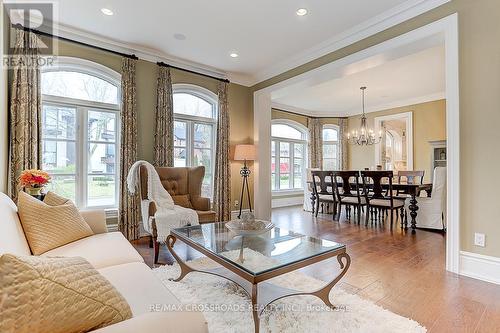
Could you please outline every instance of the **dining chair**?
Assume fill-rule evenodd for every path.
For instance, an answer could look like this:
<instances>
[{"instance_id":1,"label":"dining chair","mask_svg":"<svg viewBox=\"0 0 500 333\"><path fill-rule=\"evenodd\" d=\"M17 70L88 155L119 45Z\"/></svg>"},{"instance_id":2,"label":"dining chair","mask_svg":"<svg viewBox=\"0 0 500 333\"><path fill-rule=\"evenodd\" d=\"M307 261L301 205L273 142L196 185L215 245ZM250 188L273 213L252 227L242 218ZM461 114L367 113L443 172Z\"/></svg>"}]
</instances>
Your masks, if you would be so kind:
<instances>
[{"instance_id":1,"label":"dining chair","mask_svg":"<svg viewBox=\"0 0 500 333\"><path fill-rule=\"evenodd\" d=\"M398 210L405 205L405 201L394 197L393 188L393 171L361 171L361 176L363 183L364 193L367 203L367 208L368 210L365 219L366 225L368 222L370 209L374 208L382 210L384 216L387 211L390 213L391 230L392 229L394 220L394 210ZM382 186L383 182L388 185L388 190L385 192ZM370 185L372 191L368 193L369 185ZM396 212L396 218L399 216ZM402 218L401 219L401 223L403 223Z\"/></svg>"},{"instance_id":2,"label":"dining chair","mask_svg":"<svg viewBox=\"0 0 500 333\"><path fill-rule=\"evenodd\" d=\"M363 207L367 205L366 197L365 197L360 188L360 175L359 171L333 171L331 176L339 208L338 212L340 216L343 204L345 206L346 216L350 220L350 206L354 207L354 212L357 217L358 223L360 223L360 218Z\"/></svg>"},{"instance_id":3,"label":"dining chair","mask_svg":"<svg viewBox=\"0 0 500 333\"><path fill-rule=\"evenodd\" d=\"M420 228L446 230L446 183L447 179L446 171L446 167L436 167L434 170L433 183L431 197L422 197L418 198L418 208L419 206L418 214L416 218L418 227Z\"/></svg>"},{"instance_id":4,"label":"dining chair","mask_svg":"<svg viewBox=\"0 0 500 333\"><path fill-rule=\"evenodd\" d=\"M333 215L335 218L337 210L335 195L333 189L333 185L331 182L331 171L323 171L317 170L311 172L313 184L313 189L316 200L315 201L316 208L314 209L316 218L318 216L319 208L320 203L322 207L322 211L323 213L326 204L327 213L331 204L333 208Z\"/></svg>"}]
</instances>

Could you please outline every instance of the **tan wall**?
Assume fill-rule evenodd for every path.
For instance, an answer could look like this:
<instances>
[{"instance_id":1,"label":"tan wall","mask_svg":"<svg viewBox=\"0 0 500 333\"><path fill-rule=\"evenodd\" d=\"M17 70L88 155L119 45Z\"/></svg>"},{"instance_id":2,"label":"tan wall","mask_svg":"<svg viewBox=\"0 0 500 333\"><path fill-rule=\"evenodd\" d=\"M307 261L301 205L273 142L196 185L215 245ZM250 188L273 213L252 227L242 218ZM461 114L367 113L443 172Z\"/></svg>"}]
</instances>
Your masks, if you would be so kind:
<instances>
[{"instance_id":1,"label":"tan wall","mask_svg":"<svg viewBox=\"0 0 500 333\"><path fill-rule=\"evenodd\" d=\"M429 141L446 139L446 102L444 100L430 102L370 113L367 114L367 122L370 128L374 128L374 118L377 117L402 113L407 112L412 112L413 116L413 170L425 170L425 181L431 181L431 148ZM375 166L375 146L363 146L363 147L348 145L349 152L348 159L350 169L361 169ZM348 125L349 131L355 130L359 128L360 120L360 114L349 118Z\"/></svg>"},{"instance_id":2,"label":"tan wall","mask_svg":"<svg viewBox=\"0 0 500 333\"><path fill-rule=\"evenodd\" d=\"M136 67L138 122L138 158L149 161L153 161L154 125L154 113L156 102L156 90L157 64L139 59ZM237 143L253 143L253 100L250 88L231 83L228 92L230 119L230 141L232 149ZM59 55L83 58L106 66L121 73L121 57L107 52L66 42L59 42ZM216 93L218 80L216 80L174 69L172 73L172 83L188 83L201 86ZM241 181L239 170L242 165L238 162L232 162L232 171L231 190L232 200L239 200ZM251 197L253 201L253 178L250 178ZM244 204L243 208L248 207Z\"/></svg>"},{"instance_id":3,"label":"tan wall","mask_svg":"<svg viewBox=\"0 0 500 333\"><path fill-rule=\"evenodd\" d=\"M500 257L500 226L497 209L499 196L497 190L500 186L500 178L496 176L500 162L498 143L500 136L498 129L500 121L500 93L500 63L499 59L500 49L500 0L453 0L433 10L346 47L253 86L254 91L282 81L400 35L454 13L458 13L459 34L460 106L460 159L461 201L460 220L461 250ZM482 248L473 245L474 232L486 233L486 246Z\"/></svg>"}]
</instances>

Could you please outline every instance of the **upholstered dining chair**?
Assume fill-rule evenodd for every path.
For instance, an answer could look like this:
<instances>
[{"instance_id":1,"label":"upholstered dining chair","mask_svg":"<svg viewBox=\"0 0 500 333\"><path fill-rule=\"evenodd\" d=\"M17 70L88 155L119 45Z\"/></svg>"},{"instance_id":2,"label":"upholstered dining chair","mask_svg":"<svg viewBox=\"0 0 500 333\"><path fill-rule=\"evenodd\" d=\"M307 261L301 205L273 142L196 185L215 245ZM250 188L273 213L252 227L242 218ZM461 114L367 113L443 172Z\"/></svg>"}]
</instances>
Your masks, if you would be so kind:
<instances>
[{"instance_id":1,"label":"upholstered dining chair","mask_svg":"<svg viewBox=\"0 0 500 333\"><path fill-rule=\"evenodd\" d=\"M321 171L317 170L315 171L311 171L313 185L312 188L316 199L315 202L315 216L318 217L319 207L321 203L322 208L322 212L324 212L325 204L326 206L327 212L331 204L332 205L333 211L333 216L335 217L337 210L335 196L332 182L331 171Z\"/></svg>"},{"instance_id":2,"label":"upholstered dining chair","mask_svg":"<svg viewBox=\"0 0 500 333\"><path fill-rule=\"evenodd\" d=\"M386 212L390 213L391 230L392 229L394 220L394 210L398 210L405 206L405 201L394 197L392 185L393 177L394 176L393 171L361 171L361 177L363 181L364 194L368 204L368 210L366 214L366 225L368 222L371 208L382 210L384 217ZM388 190L384 192L382 185L383 181L388 184ZM368 193L368 185L369 181L372 192ZM396 219L398 216L397 211L396 213ZM403 223L402 218L401 219L401 223Z\"/></svg>"},{"instance_id":3,"label":"upholstered dining chair","mask_svg":"<svg viewBox=\"0 0 500 333\"><path fill-rule=\"evenodd\" d=\"M345 206L346 218L350 219L350 206L354 207L355 216L357 212L358 224L360 221L361 211L363 207L367 205L367 201L360 183L360 175L359 171L333 171L332 176L332 183L333 181L336 196L339 207L339 215L341 212L343 204Z\"/></svg>"},{"instance_id":4,"label":"upholstered dining chair","mask_svg":"<svg viewBox=\"0 0 500 333\"><path fill-rule=\"evenodd\" d=\"M446 230L446 184L447 180L446 167L436 167L434 170L433 183L431 197L422 197L418 198L418 208L419 206L418 214L416 218L417 222L417 227L422 228L431 229ZM405 205L408 207L409 203Z\"/></svg>"}]
</instances>

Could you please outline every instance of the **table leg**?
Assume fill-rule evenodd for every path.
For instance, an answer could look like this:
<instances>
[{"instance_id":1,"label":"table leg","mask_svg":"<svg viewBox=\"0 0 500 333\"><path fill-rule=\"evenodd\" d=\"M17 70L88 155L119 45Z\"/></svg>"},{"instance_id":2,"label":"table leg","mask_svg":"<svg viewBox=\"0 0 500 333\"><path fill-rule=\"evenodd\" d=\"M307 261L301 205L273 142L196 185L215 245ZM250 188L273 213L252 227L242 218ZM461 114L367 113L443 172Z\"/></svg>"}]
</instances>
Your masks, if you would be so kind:
<instances>
[{"instance_id":1,"label":"table leg","mask_svg":"<svg viewBox=\"0 0 500 333\"><path fill-rule=\"evenodd\" d=\"M260 317L259 319L260 314L258 302L258 285L253 283L252 288L252 293L251 297L252 307L252 311L254 323L254 331L255 333L259 333L260 327Z\"/></svg>"},{"instance_id":2,"label":"table leg","mask_svg":"<svg viewBox=\"0 0 500 333\"><path fill-rule=\"evenodd\" d=\"M341 270L341 272L330 282L326 285L320 289L312 292L301 292L293 291L282 293L281 295L275 294L268 290L268 294L262 296L267 299L260 303L262 305L259 310L259 316L263 312L265 308L274 302L287 297L294 296L310 295L315 296L321 300L322 300L324 304L332 309L335 309L335 306L330 302L329 295L334 286L335 286L346 273L350 266L351 261L350 256L346 253L340 253L337 257Z\"/></svg>"},{"instance_id":3,"label":"table leg","mask_svg":"<svg viewBox=\"0 0 500 333\"><path fill-rule=\"evenodd\" d=\"M415 233L416 231L416 222L417 212L419 208L417 204L416 194L414 191L411 195L410 203L409 207L411 219L411 223L412 233Z\"/></svg>"},{"instance_id":4,"label":"table leg","mask_svg":"<svg viewBox=\"0 0 500 333\"><path fill-rule=\"evenodd\" d=\"M195 271L195 270L190 267L186 264L180 258L173 249L173 247L176 241L176 237L172 235L167 236L166 244L168 249L171 254L177 262L178 263L181 270L180 276L176 279L171 279L176 282L180 281L189 273Z\"/></svg>"}]
</instances>

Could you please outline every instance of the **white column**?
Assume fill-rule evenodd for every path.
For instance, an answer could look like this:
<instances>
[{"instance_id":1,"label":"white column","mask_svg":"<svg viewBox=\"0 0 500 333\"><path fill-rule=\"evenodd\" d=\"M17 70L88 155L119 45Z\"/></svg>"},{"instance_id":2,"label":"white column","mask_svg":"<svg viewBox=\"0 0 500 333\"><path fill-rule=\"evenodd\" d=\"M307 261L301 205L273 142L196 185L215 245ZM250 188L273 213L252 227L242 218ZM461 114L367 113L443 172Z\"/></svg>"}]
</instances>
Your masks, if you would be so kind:
<instances>
[{"instance_id":1,"label":"white column","mask_svg":"<svg viewBox=\"0 0 500 333\"><path fill-rule=\"evenodd\" d=\"M255 214L256 218L269 220L271 216L271 171L270 173L271 164L271 97L269 92L262 90L254 93L254 144L256 145L257 155L254 165L254 198Z\"/></svg>"}]
</instances>

